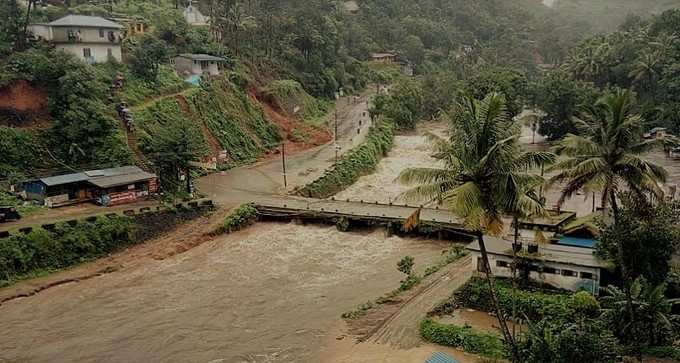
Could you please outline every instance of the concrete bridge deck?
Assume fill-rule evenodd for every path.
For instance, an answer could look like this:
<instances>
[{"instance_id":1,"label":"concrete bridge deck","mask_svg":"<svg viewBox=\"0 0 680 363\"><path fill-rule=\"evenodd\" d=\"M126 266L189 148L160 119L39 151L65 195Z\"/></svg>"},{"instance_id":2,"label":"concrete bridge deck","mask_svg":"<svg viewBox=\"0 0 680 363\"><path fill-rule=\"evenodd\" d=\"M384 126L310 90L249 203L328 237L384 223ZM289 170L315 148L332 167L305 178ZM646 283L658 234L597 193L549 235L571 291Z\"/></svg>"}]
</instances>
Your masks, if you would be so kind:
<instances>
[{"instance_id":1,"label":"concrete bridge deck","mask_svg":"<svg viewBox=\"0 0 680 363\"><path fill-rule=\"evenodd\" d=\"M345 201L329 199L317 199L297 197L276 197L260 197L252 203L262 216L297 218L303 219L308 218L317 218L328 219L344 217L351 220L372 221L400 224L417 210L418 206L391 204L383 204L374 202L350 201ZM469 232L465 228L462 219L447 210L435 208L423 208L420 215L420 225L432 227L442 230L446 230L464 233Z\"/></svg>"}]
</instances>

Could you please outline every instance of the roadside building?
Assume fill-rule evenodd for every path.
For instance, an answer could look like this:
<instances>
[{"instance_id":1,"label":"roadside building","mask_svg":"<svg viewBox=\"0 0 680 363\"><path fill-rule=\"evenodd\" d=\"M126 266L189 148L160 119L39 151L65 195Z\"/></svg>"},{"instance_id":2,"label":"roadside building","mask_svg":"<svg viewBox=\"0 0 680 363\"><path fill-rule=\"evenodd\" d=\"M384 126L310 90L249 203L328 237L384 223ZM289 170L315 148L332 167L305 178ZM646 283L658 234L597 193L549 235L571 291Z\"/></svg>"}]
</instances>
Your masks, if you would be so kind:
<instances>
[{"instance_id":1,"label":"roadside building","mask_svg":"<svg viewBox=\"0 0 680 363\"><path fill-rule=\"evenodd\" d=\"M384 64L392 64L396 62L396 54L392 53L374 53L371 55L371 59L373 63Z\"/></svg>"},{"instance_id":2,"label":"roadside building","mask_svg":"<svg viewBox=\"0 0 680 363\"><path fill-rule=\"evenodd\" d=\"M122 33L122 37L125 38L133 36L140 36L145 34L150 31L150 26L148 22L144 19L140 17L128 17L124 18L115 18L111 19L124 26Z\"/></svg>"},{"instance_id":3,"label":"roadside building","mask_svg":"<svg viewBox=\"0 0 680 363\"><path fill-rule=\"evenodd\" d=\"M518 258L522 266L518 268L518 277L524 272L529 279L558 288L574 291L584 289L596 295L599 290L602 273L607 266L605 262L597 258L594 254L595 249L552 244L543 244L532 248L517 251ZM513 262L513 243L501 239L487 236L484 241L488 253L491 271L495 276L506 277L512 277L511 267ZM477 272L484 272L478 240L465 247L472 253L475 266Z\"/></svg>"},{"instance_id":4,"label":"roadside building","mask_svg":"<svg viewBox=\"0 0 680 363\"><path fill-rule=\"evenodd\" d=\"M122 58L121 43L122 39L121 34L122 25L103 18L94 16L69 15L48 23L32 24L29 28L30 33L52 43L56 48L72 54L89 63L102 63L112 59L120 62Z\"/></svg>"},{"instance_id":5,"label":"roadside building","mask_svg":"<svg viewBox=\"0 0 680 363\"><path fill-rule=\"evenodd\" d=\"M212 76L220 74L220 66L227 60L223 58L205 54L181 54L175 58L174 62L176 71L181 75L186 76L207 74Z\"/></svg>"},{"instance_id":6,"label":"roadside building","mask_svg":"<svg viewBox=\"0 0 680 363\"><path fill-rule=\"evenodd\" d=\"M157 178L155 174L146 172L135 166L126 166L122 167L87 171L63 175L53 176L23 182L23 195L25 199L38 201L49 207L57 207L82 203L91 201L104 206L110 206L134 202L146 199L156 193L158 189Z\"/></svg>"}]
</instances>

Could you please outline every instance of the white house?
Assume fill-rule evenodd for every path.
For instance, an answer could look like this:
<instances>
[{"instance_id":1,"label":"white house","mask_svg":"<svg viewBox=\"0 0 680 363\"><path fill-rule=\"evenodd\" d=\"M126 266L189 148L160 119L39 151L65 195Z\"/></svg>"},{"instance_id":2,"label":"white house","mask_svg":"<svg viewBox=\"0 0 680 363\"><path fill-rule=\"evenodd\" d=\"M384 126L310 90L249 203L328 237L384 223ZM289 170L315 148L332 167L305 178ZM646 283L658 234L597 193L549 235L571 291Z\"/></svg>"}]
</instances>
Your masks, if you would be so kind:
<instances>
[{"instance_id":1,"label":"white house","mask_svg":"<svg viewBox=\"0 0 680 363\"><path fill-rule=\"evenodd\" d=\"M185 20L189 25L194 26L209 26L209 17L203 15L198 8L193 6L192 1L190 0L187 6L183 12L183 16Z\"/></svg>"},{"instance_id":2,"label":"white house","mask_svg":"<svg viewBox=\"0 0 680 363\"><path fill-rule=\"evenodd\" d=\"M536 252L518 251L517 255L521 257L523 261L528 263L529 278L534 281L541 282L559 288L574 291L584 289L594 294L598 294L601 278L601 272L607 266L605 262L595 257L593 248L574 247L550 244L540 244ZM506 277L512 277L511 265L513 260L512 255L512 243L498 238L485 236L485 244L489 258L491 271L495 276ZM465 247L472 253L474 263L477 271L484 272L478 240Z\"/></svg>"},{"instance_id":3,"label":"white house","mask_svg":"<svg viewBox=\"0 0 680 363\"><path fill-rule=\"evenodd\" d=\"M69 15L46 24L32 24L29 29L34 36L52 42L56 48L68 52L89 63L101 63L113 59L122 61L121 42L121 33L122 25L103 18L94 16Z\"/></svg>"},{"instance_id":4,"label":"white house","mask_svg":"<svg viewBox=\"0 0 680 363\"><path fill-rule=\"evenodd\" d=\"M220 71L219 64L227 61L223 58L204 54L181 54L176 57L174 62L176 71L181 75L200 75L204 74L215 75L219 75Z\"/></svg>"}]
</instances>

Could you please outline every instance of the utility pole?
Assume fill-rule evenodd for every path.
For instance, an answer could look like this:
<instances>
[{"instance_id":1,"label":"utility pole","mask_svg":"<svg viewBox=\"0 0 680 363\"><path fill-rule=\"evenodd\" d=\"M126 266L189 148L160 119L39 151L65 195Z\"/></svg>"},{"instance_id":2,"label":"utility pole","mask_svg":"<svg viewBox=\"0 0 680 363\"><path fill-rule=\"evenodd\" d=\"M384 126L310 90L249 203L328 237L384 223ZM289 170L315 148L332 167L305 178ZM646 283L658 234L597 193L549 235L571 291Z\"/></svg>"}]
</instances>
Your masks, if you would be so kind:
<instances>
[{"instance_id":1,"label":"utility pole","mask_svg":"<svg viewBox=\"0 0 680 363\"><path fill-rule=\"evenodd\" d=\"M283 141L281 145L282 159L282 166L283 174L284 188L288 189L287 188L287 178L286 171L285 152L285 141Z\"/></svg>"},{"instance_id":2,"label":"utility pole","mask_svg":"<svg viewBox=\"0 0 680 363\"><path fill-rule=\"evenodd\" d=\"M334 117L335 121L334 130L334 139L335 157L335 161L337 164L338 160L338 153L339 149L338 140L338 118L337 107L335 108Z\"/></svg>"}]
</instances>

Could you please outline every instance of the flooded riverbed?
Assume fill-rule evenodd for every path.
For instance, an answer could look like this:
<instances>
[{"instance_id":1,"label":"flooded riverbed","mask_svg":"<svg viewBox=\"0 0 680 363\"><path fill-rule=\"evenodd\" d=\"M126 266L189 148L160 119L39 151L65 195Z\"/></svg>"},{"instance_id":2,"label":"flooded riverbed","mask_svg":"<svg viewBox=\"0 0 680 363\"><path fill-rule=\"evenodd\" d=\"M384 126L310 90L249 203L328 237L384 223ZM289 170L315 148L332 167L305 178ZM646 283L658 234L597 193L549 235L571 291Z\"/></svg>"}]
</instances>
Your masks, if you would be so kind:
<instances>
[{"instance_id":1,"label":"flooded riverbed","mask_svg":"<svg viewBox=\"0 0 680 363\"><path fill-rule=\"evenodd\" d=\"M402 185L395 180L403 170L416 167L427 168L439 168L443 166L441 162L432 157L432 147L426 136L424 136L425 132L430 132L441 135L446 129L446 125L442 123L429 123L419 127L418 132L408 135L395 135L394 144L390 152L380 162L375 173L361 177L356 183L336 195L336 199L364 200L370 202L377 201L383 203L398 201L403 204L403 198L398 198L400 194L409 189L409 186Z\"/></svg>"},{"instance_id":2,"label":"flooded riverbed","mask_svg":"<svg viewBox=\"0 0 680 363\"><path fill-rule=\"evenodd\" d=\"M11 301L0 306L0 360L42 362L64 361L93 362L278 362L304 362L326 337L343 313L398 286L402 274L396 270L396 262L405 255L414 256L417 267L421 269L437 260L448 245L432 241L394 237L386 238L381 230L363 233L342 233L331 227L262 223L242 232L215 240L164 261L150 261L145 265L85 281L53 288L28 298Z\"/></svg>"}]
</instances>

